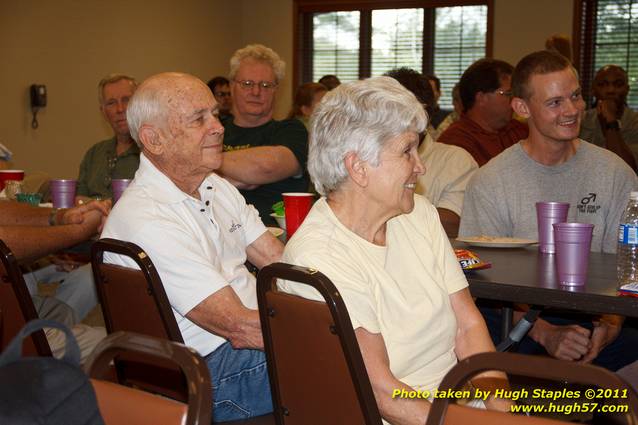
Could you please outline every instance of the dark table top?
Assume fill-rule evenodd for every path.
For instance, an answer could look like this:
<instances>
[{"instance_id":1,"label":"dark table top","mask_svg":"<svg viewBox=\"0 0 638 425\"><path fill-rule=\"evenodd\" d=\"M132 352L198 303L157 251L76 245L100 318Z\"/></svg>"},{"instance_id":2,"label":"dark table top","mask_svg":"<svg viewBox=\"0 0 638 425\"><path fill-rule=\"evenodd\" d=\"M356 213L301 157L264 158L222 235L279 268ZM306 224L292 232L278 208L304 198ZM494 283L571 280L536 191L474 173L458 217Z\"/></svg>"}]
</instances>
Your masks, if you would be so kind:
<instances>
[{"instance_id":1,"label":"dark table top","mask_svg":"<svg viewBox=\"0 0 638 425\"><path fill-rule=\"evenodd\" d=\"M491 269L470 272L467 276L473 296L486 299L531 304L554 308L566 309L589 313L619 314L627 316L638 317L638 298L617 295L616 262L616 255L591 252L590 256L587 283L583 286L562 286L558 284L555 266L555 255L539 253L536 245L525 248L492 248L470 247L463 243L453 242L454 248L467 248L477 254L482 261L493 263Z\"/></svg>"}]
</instances>

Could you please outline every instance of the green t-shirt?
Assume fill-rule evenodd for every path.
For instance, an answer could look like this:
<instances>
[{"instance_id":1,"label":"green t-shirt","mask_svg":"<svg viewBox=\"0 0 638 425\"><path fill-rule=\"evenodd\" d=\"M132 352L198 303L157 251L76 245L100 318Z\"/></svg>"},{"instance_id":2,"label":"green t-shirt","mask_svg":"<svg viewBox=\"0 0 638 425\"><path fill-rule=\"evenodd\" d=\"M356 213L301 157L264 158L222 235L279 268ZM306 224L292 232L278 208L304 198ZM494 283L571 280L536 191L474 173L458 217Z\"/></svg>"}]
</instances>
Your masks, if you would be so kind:
<instances>
[{"instance_id":1,"label":"green t-shirt","mask_svg":"<svg viewBox=\"0 0 638 425\"><path fill-rule=\"evenodd\" d=\"M272 211L271 206L282 199L281 193L290 192L307 192L309 180L306 168L308 149L308 134L302 123L295 119L279 121L272 120L267 123L257 127L249 128L240 127L235 125L232 116L221 121L225 128L224 143L224 151L263 146L284 146L292 151L303 170L301 175L287 178L277 182L262 185L253 190L240 190L246 201L257 209L263 222L268 225L277 225L270 215Z\"/></svg>"},{"instance_id":2,"label":"green t-shirt","mask_svg":"<svg viewBox=\"0 0 638 425\"><path fill-rule=\"evenodd\" d=\"M116 155L116 137L100 142L92 146L86 153L80 165L77 190L76 195L83 196L106 198L111 198L112 194L111 179L133 179L136 172L139 166L139 159L140 151L137 145L133 143L130 148L119 156Z\"/></svg>"}]
</instances>

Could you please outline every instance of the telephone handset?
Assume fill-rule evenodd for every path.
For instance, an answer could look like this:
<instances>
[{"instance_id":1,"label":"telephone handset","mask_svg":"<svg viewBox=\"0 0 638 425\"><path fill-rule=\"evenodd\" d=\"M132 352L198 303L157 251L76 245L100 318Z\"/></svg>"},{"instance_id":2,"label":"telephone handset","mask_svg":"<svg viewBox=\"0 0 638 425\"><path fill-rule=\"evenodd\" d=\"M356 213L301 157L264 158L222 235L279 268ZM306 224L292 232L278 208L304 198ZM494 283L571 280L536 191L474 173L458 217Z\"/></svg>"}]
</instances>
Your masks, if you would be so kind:
<instances>
[{"instance_id":1,"label":"telephone handset","mask_svg":"<svg viewBox=\"0 0 638 425\"><path fill-rule=\"evenodd\" d=\"M30 87L30 93L31 107L33 118L31 125L35 130L38 126L37 118L37 114L38 110L46 106L47 102L47 93L45 85L32 84Z\"/></svg>"}]
</instances>

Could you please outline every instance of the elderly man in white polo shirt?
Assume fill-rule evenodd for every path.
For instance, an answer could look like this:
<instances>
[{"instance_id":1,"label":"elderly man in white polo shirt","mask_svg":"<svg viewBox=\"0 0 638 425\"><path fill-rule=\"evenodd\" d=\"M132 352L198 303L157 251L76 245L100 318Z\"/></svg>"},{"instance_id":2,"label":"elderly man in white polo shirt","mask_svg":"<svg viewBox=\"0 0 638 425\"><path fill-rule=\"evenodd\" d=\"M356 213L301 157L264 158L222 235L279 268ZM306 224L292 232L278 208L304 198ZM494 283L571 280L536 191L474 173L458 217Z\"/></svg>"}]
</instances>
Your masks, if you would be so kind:
<instances>
[{"instance_id":1,"label":"elderly man in white polo shirt","mask_svg":"<svg viewBox=\"0 0 638 425\"><path fill-rule=\"evenodd\" d=\"M257 213L230 183L212 172L221 166L224 129L218 119L218 106L211 92L203 82L192 76L178 73L165 73L150 77L137 90L128 107L127 116L132 136L141 147L140 166L134 180L112 211L102 236L135 242L147 252L157 268L185 342L204 356L210 370L213 383L213 416L215 421L225 421L261 415L272 411L271 399L256 300L255 279L243 264L248 260L259 268L279 260L284 246L266 230ZM134 266L129 260L113 255L107 261L127 266Z\"/></svg>"}]
</instances>

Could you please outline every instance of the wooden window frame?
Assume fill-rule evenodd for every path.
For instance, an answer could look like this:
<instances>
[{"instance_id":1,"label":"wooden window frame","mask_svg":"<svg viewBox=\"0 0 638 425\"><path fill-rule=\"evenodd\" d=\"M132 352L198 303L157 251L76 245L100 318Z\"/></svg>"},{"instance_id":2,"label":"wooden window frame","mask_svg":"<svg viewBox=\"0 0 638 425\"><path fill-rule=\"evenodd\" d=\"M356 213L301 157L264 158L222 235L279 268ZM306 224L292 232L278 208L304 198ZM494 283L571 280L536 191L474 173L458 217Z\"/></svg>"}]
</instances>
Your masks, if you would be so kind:
<instances>
[{"instance_id":1,"label":"wooden window frame","mask_svg":"<svg viewBox=\"0 0 638 425\"><path fill-rule=\"evenodd\" d=\"M487 22L485 56L492 57L493 47L494 0L293 0L293 87L298 87L302 81L312 81L312 75L303 75L309 69L302 61L312 60L312 51L309 45L312 40L312 34L308 34L308 29L312 28L311 13L346 11L355 11L368 12L366 18L362 13L360 35L359 78L367 77L370 73L371 62L369 56L371 52L368 45L371 41L371 10L383 9L420 8L431 9L441 7L472 6L483 5L487 6ZM423 57L423 69L426 73L433 68L434 39L432 36L427 43L424 34ZM424 20L434 19L433 13L424 13ZM303 50L310 53L309 57L302 57Z\"/></svg>"}]
</instances>

